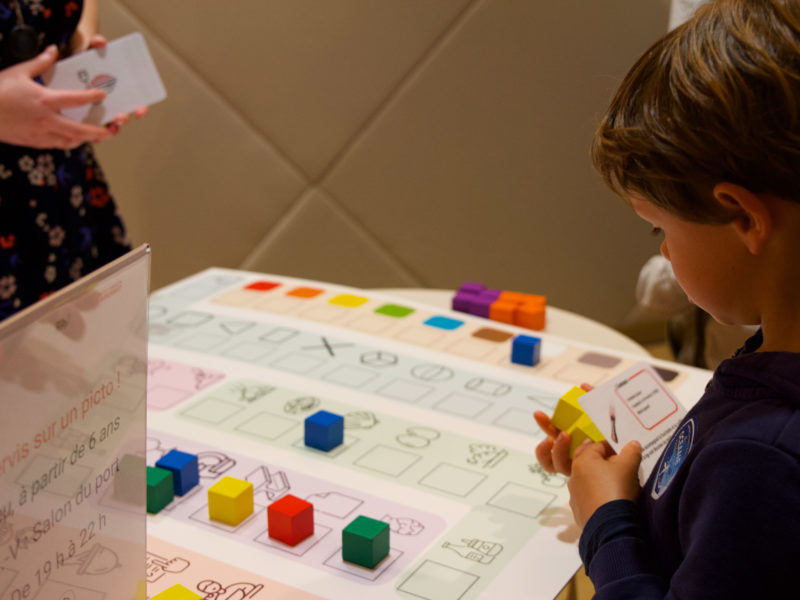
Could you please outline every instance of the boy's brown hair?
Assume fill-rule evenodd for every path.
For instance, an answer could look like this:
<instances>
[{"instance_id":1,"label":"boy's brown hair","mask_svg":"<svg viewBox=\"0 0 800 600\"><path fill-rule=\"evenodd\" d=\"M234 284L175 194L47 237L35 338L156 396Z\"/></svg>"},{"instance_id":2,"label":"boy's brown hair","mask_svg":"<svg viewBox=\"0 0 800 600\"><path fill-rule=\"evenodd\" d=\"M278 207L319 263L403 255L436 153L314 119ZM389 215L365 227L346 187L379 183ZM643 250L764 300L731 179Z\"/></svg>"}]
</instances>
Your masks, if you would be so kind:
<instances>
[{"instance_id":1,"label":"boy's brown hair","mask_svg":"<svg viewBox=\"0 0 800 600\"><path fill-rule=\"evenodd\" d=\"M689 221L722 224L734 217L713 200L711 189L722 181L738 184L753 192L770 194L800 202L800 0L718 0L700 7L694 17L656 42L629 71L613 100L595 136L592 152L595 165L611 188L625 198L635 194Z\"/></svg>"}]
</instances>

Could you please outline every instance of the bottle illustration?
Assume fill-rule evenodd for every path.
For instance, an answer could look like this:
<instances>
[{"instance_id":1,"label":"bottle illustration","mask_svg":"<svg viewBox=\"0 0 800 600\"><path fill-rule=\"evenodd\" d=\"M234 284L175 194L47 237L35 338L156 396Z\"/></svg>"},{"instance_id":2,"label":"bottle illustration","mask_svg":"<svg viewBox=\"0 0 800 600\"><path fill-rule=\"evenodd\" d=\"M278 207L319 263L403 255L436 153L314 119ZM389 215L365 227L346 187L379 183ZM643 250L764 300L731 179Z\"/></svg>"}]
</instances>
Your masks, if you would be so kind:
<instances>
[{"instance_id":1,"label":"bottle illustration","mask_svg":"<svg viewBox=\"0 0 800 600\"><path fill-rule=\"evenodd\" d=\"M454 544L446 541L442 546L443 548L450 549L466 559L483 564L490 564L494 559L498 555L502 552L503 548L502 544L493 542L486 541L475 538L470 539L466 538L461 538L464 545Z\"/></svg>"}]
</instances>

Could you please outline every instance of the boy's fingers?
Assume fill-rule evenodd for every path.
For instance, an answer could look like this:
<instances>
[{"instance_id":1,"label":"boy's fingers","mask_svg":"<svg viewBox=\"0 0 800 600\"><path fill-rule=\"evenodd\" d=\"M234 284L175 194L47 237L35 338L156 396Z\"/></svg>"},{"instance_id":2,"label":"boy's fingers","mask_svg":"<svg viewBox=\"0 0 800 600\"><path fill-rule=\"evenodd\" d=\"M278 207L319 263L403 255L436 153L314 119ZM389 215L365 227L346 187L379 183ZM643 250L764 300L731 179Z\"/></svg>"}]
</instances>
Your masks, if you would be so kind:
<instances>
[{"instance_id":1,"label":"boy's fingers","mask_svg":"<svg viewBox=\"0 0 800 600\"><path fill-rule=\"evenodd\" d=\"M551 454L554 468L559 473L565 475L570 475L572 462L569 456L570 436L567 432L562 432L556 437Z\"/></svg>"},{"instance_id":2,"label":"boy's fingers","mask_svg":"<svg viewBox=\"0 0 800 600\"><path fill-rule=\"evenodd\" d=\"M545 434L554 438L559 435L559 430L552 425L550 418L547 414L541 411L535 411L533 415L535 420L540 428Z\"/></svg>"},{"instance_id":3,"label":"boy's fingers","mask_svg":"<svg viewBox=\"0 0 800 600\"><path fill-rule=\"evenodd\" d=\"M633 468L637 468L641 462L642 458L642 449L641 444L637 441L632 441L625 445L620 452L618 460L626 463Z\"/></svg>"},{"instance_id":4,"label":"boy's fingers","mask_svg":"<svg viewBox=\"0 0 800 600\"><path fill-rule=\"evenodd\" d=\"M549 473L556 473L552 458L553 438L548 437L538 444L535 451L537 461L544 470Z\"/></svg>"}]
</instances>

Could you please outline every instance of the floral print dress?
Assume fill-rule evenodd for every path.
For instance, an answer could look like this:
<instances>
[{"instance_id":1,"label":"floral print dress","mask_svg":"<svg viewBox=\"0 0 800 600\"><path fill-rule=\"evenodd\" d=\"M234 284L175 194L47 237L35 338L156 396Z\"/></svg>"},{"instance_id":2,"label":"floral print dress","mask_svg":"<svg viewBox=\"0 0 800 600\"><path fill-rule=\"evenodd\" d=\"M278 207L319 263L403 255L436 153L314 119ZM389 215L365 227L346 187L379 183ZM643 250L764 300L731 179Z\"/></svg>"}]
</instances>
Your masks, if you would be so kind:
<instances>
[{"instance_id":1,"label":"floral print dress","mask_svg":"<svg viewBox=\"0 0 800 600\"><path fill-rule=\"evenodd\" d=\"M0 319L5 318L130 250L123 225L91 145L85 144L73 150L39 150L0 143ZM24 22L39 33L39 49L54 43L65 50L80 17L83 0L19 0ZM0 0L0 69L12 66L3 44L8 34L19 23L13 0Z\"/></svg>"}]
</instances>

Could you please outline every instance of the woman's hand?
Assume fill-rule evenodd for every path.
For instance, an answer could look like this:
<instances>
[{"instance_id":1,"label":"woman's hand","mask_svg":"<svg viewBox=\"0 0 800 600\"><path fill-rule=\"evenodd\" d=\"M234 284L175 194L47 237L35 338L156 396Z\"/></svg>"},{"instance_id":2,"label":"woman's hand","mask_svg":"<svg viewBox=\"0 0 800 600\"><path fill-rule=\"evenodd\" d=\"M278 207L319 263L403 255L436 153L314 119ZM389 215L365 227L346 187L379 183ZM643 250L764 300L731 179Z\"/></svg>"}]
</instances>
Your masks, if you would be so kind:
<instances>
[{"instance_id":1,"label":"woman's hand","mask_svg":"<svg viewBox=\"0 0 800 600\"><path fill-rule=\"evenodd\" d=\"M113 118L106 126L113 135L117 134L122 126L130 121L130 115L124 113L120 113ZM88 49L104 48L107 44L107 40L103 35L96 33L91 35L88 41ZM145 116L147 112L147 106L138 106L132 114L137 118L141 118Z\"/></svg>"},{"instance_id":2,"label":"woman's hand","mask_svg":"<svg viewBox=\"0 0 800 600\"><path fill-rule=\"evenodd\" d=\"M102 101L106 95L101 89L69 90L52 90L38 83L33 79L49 69L59 57L56 46L50 46L37 56L0 71L0 141L10 144L44 149L49 148L72 149L86 142L97 142L110 138L114 133L107 128L78 122L60 114L62 109L78 107Z\"/></svg>"},{"instance_id":3,"label":"woman's hand","mask_svg":"<svg viewBox=\"0 0 800 600\"><path fill-rule=\"evenodd\" d=\"M583 528L590 517L599 507L613 500L624 499L635 501L641 492L638 476L638 472L642 457L642 449L639 442L633 441L624 446L617 456L607 443L585 443L576 449L571 466L572 474L567 484L570 492L570 506L577 524Z\"/></svg>"}]
</instances>

